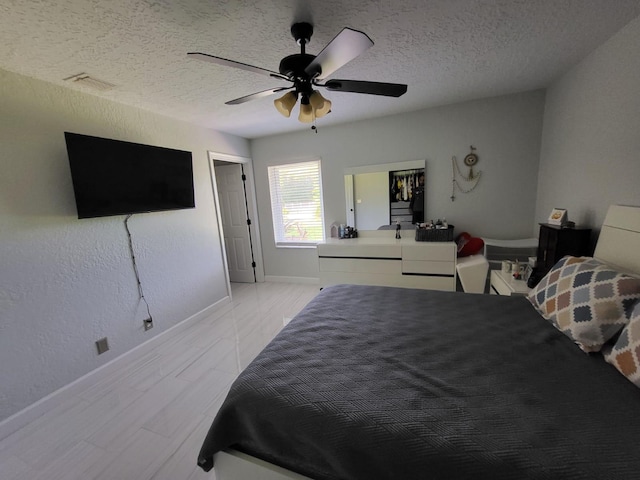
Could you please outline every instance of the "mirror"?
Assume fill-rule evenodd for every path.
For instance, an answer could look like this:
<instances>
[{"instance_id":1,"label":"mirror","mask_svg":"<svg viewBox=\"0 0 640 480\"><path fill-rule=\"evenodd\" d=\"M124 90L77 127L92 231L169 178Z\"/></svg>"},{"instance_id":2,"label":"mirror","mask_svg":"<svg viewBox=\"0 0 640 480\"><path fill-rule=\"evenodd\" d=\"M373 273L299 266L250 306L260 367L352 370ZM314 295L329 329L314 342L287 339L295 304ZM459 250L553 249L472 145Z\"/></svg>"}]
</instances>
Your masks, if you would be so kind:
<instances>
[{"instance_id":1,"label":"mirror","mask_svg":"<svg viewBox=\"0 0 640 480\"><path fill-rule=\"evenodd\" d=\"M353 225L359 230L395 229L395 221L400 221L403 229L414 229L413 220L423 221L423 214L426 210L426 160L416 160L358 167L345 168L345 190L347 221L347 225ZM418 205L412 208L417 199ZM420 181L424 182L420 189Z\"/></svg>"}]
</instances>

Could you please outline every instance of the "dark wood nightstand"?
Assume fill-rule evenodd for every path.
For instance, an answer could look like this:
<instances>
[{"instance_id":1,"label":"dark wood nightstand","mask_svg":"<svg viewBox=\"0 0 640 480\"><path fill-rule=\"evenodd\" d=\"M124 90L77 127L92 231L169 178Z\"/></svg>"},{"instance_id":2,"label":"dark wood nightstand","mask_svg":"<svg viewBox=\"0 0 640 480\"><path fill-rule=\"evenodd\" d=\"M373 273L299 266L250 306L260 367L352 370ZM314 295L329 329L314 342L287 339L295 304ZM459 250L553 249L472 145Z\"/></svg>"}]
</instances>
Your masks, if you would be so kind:
<instances>
[{"instance_id":1,"label":"dark wood nightstand","mask_svg":"<svg viewBox=\"0 0 640 480\"><path fill-rule=\"evenodd\" d=\"M539 278L545 275L553 266L556 262L566 255L581 256L587 256L591 255L591 229L581 228L563 228L559 226L541 223L540 226L539 241L537 253L537 263L536 272Z\"/></svg>"}]
</instances>

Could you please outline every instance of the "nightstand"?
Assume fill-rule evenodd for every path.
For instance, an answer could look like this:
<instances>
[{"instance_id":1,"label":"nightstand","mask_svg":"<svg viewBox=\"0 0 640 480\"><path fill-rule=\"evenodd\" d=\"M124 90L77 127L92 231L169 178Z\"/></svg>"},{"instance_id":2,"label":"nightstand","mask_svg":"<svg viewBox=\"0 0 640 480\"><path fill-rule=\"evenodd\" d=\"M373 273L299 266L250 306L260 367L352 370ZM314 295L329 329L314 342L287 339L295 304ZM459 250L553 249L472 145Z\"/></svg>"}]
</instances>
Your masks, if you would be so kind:
<instances>
[{"instance_id":1,"label":"nightstand","mask_svg":"<svg viewBox=\"0 0 640 480\"><path fill-rule=\"evenodd\" d=\"M566 255L581 256L590 256L590 247L591 229L581 228L563 228L559 226L544 224L540 224L539 243L537 255L537 269L538 277L541 278L551 269L556 262Z\"/></svg>"},{"instance_id":2,"label":"nightstand","mask_svg":"<svg viewBox=\"0 0 640 480\"><path fill-rule=\"evenodd\" d=\"M512 274L508 273L504 273L500 270L492 270L490 278L490 293L494 295L501 295L505 296L518 295L528 295L531 289L529 288L524 280L518 280L513 278Z\"/></svg>"}]
</instances>

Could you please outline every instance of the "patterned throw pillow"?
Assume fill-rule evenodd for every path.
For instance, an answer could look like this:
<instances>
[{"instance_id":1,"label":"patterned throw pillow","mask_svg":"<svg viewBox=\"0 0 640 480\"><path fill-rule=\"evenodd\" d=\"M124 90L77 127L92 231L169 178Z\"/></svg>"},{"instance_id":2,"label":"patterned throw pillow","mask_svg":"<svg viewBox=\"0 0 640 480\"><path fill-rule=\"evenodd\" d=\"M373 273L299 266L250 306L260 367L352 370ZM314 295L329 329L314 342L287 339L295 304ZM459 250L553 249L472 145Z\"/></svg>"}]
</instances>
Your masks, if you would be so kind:
<instances>
[{"instance_id":1,"label":"patterned throw pillow","mask_svg":"<svg viewBox=\"0 0 640 480\"><path fill-rule=\"evenodd\" d=\"M584 352L595 352L600 350L604 343L616 335L628 322L633 306L640 297L640 279L621 273L609 266L589 257L574 257L568 256L561 259L529 294L528 299L538 311L558 329L574 341Z\"/></svg>"},{"instance_id":2,"label":"patterned throw pillow","mask_svg":"<svg viewBox=\"0 0 640 480\"><path fill-rule=\"evenodd\" d=\"M638 302L632 312L629 324L624 328L612 348L603 349L605 360L613 365L636 386L640 387L640 302Z\"/></svg>"}]
</instances>

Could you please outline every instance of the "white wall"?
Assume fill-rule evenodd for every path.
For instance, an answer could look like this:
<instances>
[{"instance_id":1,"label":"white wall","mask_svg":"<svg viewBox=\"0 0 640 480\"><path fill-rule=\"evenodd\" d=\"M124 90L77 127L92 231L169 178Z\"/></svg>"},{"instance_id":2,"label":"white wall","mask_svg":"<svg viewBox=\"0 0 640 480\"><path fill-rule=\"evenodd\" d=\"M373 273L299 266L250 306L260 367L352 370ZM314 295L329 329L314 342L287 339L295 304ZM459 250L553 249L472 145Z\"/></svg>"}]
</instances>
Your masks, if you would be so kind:
<instances>
[{"instance_id":1,"label":"white wall","mask_svg":"<svg viewBox=\"0 0 640 480\"><path fill-rule=\"evenodd\" d=\"M320 156L322 160L325 218L327 228L333 221L345 223L345 200L343 175L348 167L403 161L426 159L427 184L426 189L427 218L445 218L456 227L456 232L467 231L474 235L508 239L531 236L534 221L544 99L543 90L473 101L400 115L332 127L323 127L322 120L318 120L318 134L308 131L256 139L251 142L266 275L310 277L319 275L315 249L296 250L276 248L274 243L267 176L267 166L293 162L306 157ZM456 156L463 171L468 171L462 162L471 145L475 146L480 159L475 170L482 170L482 177L476 190L468 194L457 192L455 201L451 202L452 156ZM335 101L334 108L341 108Z\"/></svg>"},{"instance_id":2,"label":"white wall","mask_svg":"<svg viewBox=\"0 0 640 480\"><path fill-rule=\"evenodd\" d=\"M226 288L206 150L249 156L249 146L246 140L205 129L0 70L0 420L12 414L225 297ZM196 209L134 215L129 222L142 283L154 320L154 329L143 332L144 307L138 303L138 292L128 248L123 216L81 220L77 218L63 131L68 131L193 151ZM112 350L98 357L94 342L105 335Z\"/></svg>"},{"instance_id":3,"label":"white wall","mask_svg":"<svg viewBox=\"0 0 640 480\"><path fill-rule=\"evenodd\" d=\"M640 54L640 18L636 18L548 89L544 120L536 212L536 221L545 222L553 206L567 208L570 221L599 230L609 205L614 204L640 205Z\"/></svg>"}]
</instances>

